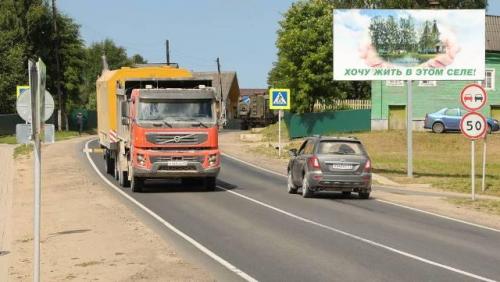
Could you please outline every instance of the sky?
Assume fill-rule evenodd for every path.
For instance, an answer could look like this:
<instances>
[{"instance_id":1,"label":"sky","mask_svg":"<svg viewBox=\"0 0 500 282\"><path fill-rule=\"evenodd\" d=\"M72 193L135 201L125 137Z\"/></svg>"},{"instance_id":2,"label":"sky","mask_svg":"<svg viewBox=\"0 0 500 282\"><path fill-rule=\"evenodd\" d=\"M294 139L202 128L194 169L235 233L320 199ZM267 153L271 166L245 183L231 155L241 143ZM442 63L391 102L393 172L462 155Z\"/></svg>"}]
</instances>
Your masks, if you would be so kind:
<instances>
[{"instance_id":1,"label":"sky","mask_svg":"<svg viewBox=\"0 0 500 282\"><path fill-rule=\"evenodd\" d=\"M199 1L173 0L58 0L57 4L59 11L73 18L81 26L80 30L86 45L109 38L127 50L129 56L138 53L150 62L165 62L165 40L170 39L170 59L181 66L194 71L216 71L216 58L220 57L222 71L236 71L240 88L267 88L267 75L276 59L277 50L275 44L279 22L294 0L203 0ZM500 0L490 0L487 14L500 15Z\"/></svg>"},{"instance_id":2,"label":"sky","mask_svg":"<svg viewBox=\"0 0 500 282\"><path fill-rule=\"evenodd\" d=\"M59 11L73 18L81 27L80 31L84 40L87 45L108 38L126 49L129 56L136 53L140 54L151 63L166 62L165 47L165 40L170 39L170 61L178 63L182 67L196 71L217 71L216 58L220 57L221 71L236 71L240 88L267 88L267 75L276 59L277 50L275 46L278 23L293 1L289 0L209 0L197 1L175 0L58 0L56 4Z\"/></svg>"}]
</instances>

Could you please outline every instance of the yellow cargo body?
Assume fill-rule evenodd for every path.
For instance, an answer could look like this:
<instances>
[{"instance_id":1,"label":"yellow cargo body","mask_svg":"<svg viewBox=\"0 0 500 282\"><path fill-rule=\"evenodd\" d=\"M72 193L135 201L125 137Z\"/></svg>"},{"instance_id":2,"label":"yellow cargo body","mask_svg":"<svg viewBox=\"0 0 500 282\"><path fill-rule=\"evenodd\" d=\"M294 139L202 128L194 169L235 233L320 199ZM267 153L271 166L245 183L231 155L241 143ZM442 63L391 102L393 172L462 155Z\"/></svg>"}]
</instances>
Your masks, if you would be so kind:
<instances>
[{"instance_id":1,"label":"yellow cargo body","mask_svg":"<svg viewBox=\"0 0 500 282\"><path fill-rule=\"evenodd\" d=\"M193 77L192 73L185 69L177 68L169 66L146 66L142 67L123 67L117 70L106 70L98 79L96 83L96 96L97 108L98 132L101 146L109 147L110 143L110 130L116 133L118 125L117 108L117 84L124 85L126 81L131 80L159 80L163 80L184 78L189 79Z\"/></svg>"}]
</instances>

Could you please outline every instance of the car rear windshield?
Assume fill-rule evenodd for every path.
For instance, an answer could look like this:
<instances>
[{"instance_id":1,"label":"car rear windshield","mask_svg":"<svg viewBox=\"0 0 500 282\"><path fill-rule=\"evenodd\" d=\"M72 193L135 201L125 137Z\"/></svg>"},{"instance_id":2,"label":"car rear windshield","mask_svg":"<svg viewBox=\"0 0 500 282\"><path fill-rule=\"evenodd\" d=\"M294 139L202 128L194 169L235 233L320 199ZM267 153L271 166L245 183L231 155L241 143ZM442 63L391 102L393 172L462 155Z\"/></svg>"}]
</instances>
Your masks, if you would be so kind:
<instances>
[{"instance_id":1,"label":"car rear windshield","mask_svg":"<svg viewBox=\"0 0 500 282\"><path fill-rule=\"evenodd\" d=\"M341 141L330 140L320 141L317 154L328 154L351 155L364 155L365 152L361 144L357 142Z\"/></svg>"}]
</instances>

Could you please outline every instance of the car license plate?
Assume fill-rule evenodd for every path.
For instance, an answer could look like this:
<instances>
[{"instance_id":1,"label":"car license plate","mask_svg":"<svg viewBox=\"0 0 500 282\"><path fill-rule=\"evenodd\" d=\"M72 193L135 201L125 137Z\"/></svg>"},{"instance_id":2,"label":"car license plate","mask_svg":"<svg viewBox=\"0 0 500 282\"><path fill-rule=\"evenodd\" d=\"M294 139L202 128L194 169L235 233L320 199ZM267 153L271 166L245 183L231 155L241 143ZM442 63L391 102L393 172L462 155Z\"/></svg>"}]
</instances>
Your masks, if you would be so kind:
<instances>
[{"instance_id":1,"label":"car license plate","mask_svg":"<svg viewBox=\"0 0 500 282\"><path fill-rule=\"evenodd\" d=\"M344 164L333 164L332 167L332 169L345 170L352 170L353 166L352 165Z\"/></svg>"},{"instance_id":2,"label":"car license plate","mask_svg":"<svg viewBox=\"0 0 500 282\"><path fill-rule=\"evenodd\" d=\"M175 167L183 166L187 166L187 161L168 161L167 164L169 166L177 166Z\"/></svg>"}]
</instances>

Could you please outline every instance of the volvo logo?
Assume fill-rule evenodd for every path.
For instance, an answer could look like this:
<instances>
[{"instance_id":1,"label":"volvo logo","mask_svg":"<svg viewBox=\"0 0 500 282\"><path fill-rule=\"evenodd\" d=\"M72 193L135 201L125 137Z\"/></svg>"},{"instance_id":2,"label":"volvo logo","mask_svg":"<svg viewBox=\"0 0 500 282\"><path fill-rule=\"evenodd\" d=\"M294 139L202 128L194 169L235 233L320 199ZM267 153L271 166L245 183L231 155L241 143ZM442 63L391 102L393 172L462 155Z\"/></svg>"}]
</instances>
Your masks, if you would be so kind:
<instances>
[{"instance_id":1,"label":"volvo logo","mask_svg":"<svg viewBox=\"0 0 500 282\"><path fill-rule=\"evenodd\" d=\"M179 143L181 139L181 136L175 136L173 139L175 143Z\"/></svg>"}]
</instances>

